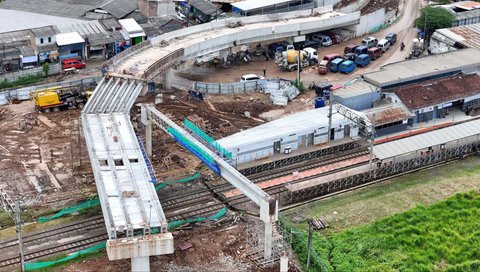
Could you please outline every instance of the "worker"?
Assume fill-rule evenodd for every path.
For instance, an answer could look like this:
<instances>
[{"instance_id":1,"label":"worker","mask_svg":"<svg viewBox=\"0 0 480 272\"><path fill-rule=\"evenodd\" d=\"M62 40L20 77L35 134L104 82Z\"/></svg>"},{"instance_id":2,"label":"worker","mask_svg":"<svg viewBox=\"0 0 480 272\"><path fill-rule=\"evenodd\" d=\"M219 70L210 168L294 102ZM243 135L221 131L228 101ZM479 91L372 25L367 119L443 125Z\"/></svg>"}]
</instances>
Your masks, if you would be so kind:
<instances>
[{"instance_id":1,"label":"worker","mask_svg":"<svg viewBox=\"0 0 480 272\"><path fill-rule=\"evenodd\" d=\"M106 72L107 74L107 70L106 66L102 66L101 70L102 76L105 76Z\"/></svg>"},{"instance_id":2,"label":"worker","mask_svg":"<svg viewBox=\"0 0 480 272\"><path fill-rule=\"evenodd\" d=\"M109 80L110 78L110 76L108 72L106 72L105 77L106 80Z\"/></svg>"},{"instance_id":3,"label":"worker","mask_svg":"<svg viewBox=\"0 0 480 272\"><path fill-rule=\"evenodd\" d=\"M266 77L266 68L263 68L263 76Z\"/></svg>"}]
</instances>

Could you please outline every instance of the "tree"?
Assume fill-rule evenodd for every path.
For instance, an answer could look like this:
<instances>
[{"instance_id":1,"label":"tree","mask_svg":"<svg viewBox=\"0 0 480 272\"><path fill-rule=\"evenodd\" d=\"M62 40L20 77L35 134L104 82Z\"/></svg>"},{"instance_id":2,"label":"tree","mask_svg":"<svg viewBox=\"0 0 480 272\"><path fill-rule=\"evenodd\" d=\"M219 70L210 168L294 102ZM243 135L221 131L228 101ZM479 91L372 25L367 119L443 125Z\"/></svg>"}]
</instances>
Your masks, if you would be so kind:
<instances>
[{"instance_id":1,"label":"tree","mask_svg":"<svg viewBox=\"0 0 480 272\"><path fill-rule=\"evenodd\" d=\"M425 21L426 23L426 29L427 35L431 35L436 29L447 28L452 26L454 19L455 21L455 16L451 12L446 9L439 7L425 7L420 10L421 14L415 21L415 26L422 31L425 29ZM426 16L426 21L425 19Z\"/></svg>"},{"instance_id":2,"label":"tree","mask_svg":"<svg viewBox=\"0 0 480 272\"><path fill-rule=\"evenodd\" d=\"M43 72L45 73L45 77L49 76L48 75L49 69L49 65L46 61L43 65Z\"/></svg>"}]
</instances>

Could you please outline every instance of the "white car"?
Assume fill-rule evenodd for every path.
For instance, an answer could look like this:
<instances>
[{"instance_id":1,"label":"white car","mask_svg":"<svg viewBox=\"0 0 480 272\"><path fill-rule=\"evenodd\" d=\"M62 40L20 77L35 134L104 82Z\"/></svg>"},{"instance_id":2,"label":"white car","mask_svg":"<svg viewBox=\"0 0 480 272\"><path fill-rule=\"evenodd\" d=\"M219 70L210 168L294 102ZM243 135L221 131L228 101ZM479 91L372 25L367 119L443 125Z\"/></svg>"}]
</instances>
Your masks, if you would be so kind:
<instances>
[{"instance_id":1,"label":"white car","mask_svg":"<svg viewBox=\"0 0 480 272\"><path fill-rule=\"evenodd\" d=\"M246 74L241 77L240 82L251 81L262 79L264 79L264 77L256 75L257 74Z\"/></svg>"}]
</instances>

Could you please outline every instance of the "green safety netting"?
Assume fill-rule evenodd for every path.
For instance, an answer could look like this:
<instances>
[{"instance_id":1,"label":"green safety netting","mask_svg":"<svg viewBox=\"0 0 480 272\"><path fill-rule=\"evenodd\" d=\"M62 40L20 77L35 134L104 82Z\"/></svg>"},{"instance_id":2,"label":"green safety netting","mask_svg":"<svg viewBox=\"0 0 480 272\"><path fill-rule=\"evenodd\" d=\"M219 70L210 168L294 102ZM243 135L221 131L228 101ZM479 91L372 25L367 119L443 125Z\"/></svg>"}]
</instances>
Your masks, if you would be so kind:
<instances>
[{"instance_id":1,"label":"green safety netting","mask_svg":"<svg viewBox=\"0 0 480 272\"><path fill-rule=\"evenodd\" d=\"M226 157L232 160L232 156L231 152L229 152L219 144L217 143L215 139L214 139L208 135L193 123L187 119L185 117L184 121L184 125L191 130L209 144L219 151Z\"/></svg>"},{"instance_id":2,"label":"green safety netting","mask_svg":"<svg viewBox=\"0 0 480 272\"><path fill-rule=\"evenodd\" d=\"M200 176L201 175L200 172L196 172L195 174L189 177L177 180L167 181L161 183L156 186L155 188L157 191L169 185L176 183L184 183L192 181L198 179Z\"/></svg>"},{"instance_id":3,"label":"green safety netting","mask_svg":"<svg viewBox=\"0 0 480 272\"><path fill-rule=\"evenodd\" d=\"M52 216L48 217L39 217L37 221L40 222L46 222L60 217L64 215L71 214L79 211L85 209L95 206L99 206L100 202L98 198L90 200L89 200L77 205L68 207L65 208L60 211Z\"/></svg>"},{"instance_id":4,"label":"green safety netting","mask_svg":"<svg viewBox=\"0 0 480 272\"><path fill-rule=\"evenodd\" d=\"M40 269L69 261L83 255L95 252L96 251L106 248L106 244L107 243L103 242L91 247L71 254L63 258L54 261L36 262L29 262L24 265L25 271L29 271L33 270Z\"/></svg>"},{"instance_id":5,"label":"green safety netting","mask_svg":"<svg viewBox=\"0 0 480 272\"><path fill-rule=\"evenodd\" d=\"M91 247L71 254L66 257L54 261L36 262L31 262L25 263L25 270L29 271L43 268L66 262L86 254L92 253L105 248L107 243L103 242ZM213 215L208 217L198 217L193 219L172 221L168 223L168 229L171 230L184 224L189 223L199 222L209 220L217 220L221 218L226 215L227 211L227 207L223 207L223 208ZM159 231L155 228L151 233L158 233Z\"/></svg>"},{"instance_id":6,"label":"green safety netting","mask_svg":"<svg viewBox=\"0 0 480 272\"><path fill-rule=\"evenodd\" d=\"M64 208L64 209L53 215L48 217L39 217L37 221L41 223L45 222L61 217L61 216L70 214L81 211L81 210L100 205L100 202L98 198L89 200L77 205ZM200 172L196 172L195 174L189 177L177 180L173 180L160 183L155 188L157 191L169 185L176 183L184 183L192 181L197 179L201 176Z\"/></svg>"},{"instance_id":7,"label":"green safety netting","mask_svg":"<svg viewBox=\"0 0 480 272\"><path fill-rule=\"evenodd\" d=\"M226 215L227 209L227 207L221 208L218 212L211 216L207 217L199 217L191 219L182 220L170 221L168 224L168 229L171 230L172 230L184 224L188 223L192 223L204 221L209 220L217 220L221 218Z\"/></svg>"},{"instance_id":8,"label":"green safety netting","mask_svg":"<svg viewBox=\"0 0 480 272\"><path fill-rule=\"evenodd\" d=\"M215 162L213 158L199 147L195 144L191 142L184 136L179 132L173 128L171 127L167 127L167 131L178 141L180 141L184 144L187 149L191 151L196 153L201 156L209 163L213 165Z\"/></svg>"}]
</instances>

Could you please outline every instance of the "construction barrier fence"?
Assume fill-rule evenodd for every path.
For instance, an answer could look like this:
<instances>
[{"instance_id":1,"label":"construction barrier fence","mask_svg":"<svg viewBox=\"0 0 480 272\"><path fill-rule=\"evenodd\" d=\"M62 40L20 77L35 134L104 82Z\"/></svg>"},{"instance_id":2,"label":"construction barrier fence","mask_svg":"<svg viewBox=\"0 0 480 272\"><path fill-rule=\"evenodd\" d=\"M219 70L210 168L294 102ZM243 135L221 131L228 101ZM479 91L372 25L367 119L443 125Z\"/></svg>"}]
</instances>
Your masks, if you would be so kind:
<instances>
[{"instance_id":1,"label":"construction barrier fence","mask_svg":"<svg viewBox=\"0 0 480 272\"><path fill-rule=\"evenodd\" d=\"M46 268L46 267L53 266L57 264L64 263L84 255L98 251L106 248L106 243L102 242L89 248L73 253L63 258L56 260L52 261L38 262L31 262L25 263L25 271L29 271ZM168 229L172 230L182 225L189 223L193 223L200 222L208 220L218 220L226 215L228 208L224 207L214 214L208 217L199 217L191 219L186 220L182 220L172 221L168 223ZM151 232L154 233L159 233L158 228ZM192 177L187 179L193 180ZM200 173L196 173L194 176L198 174Z\"/></svg>"},{"instance_id":2,"label":"construction barrier fence","mask_svg":"<svg viewBox=\"0 0 480 272\"><path fill-rule=\"evenodd\" d=\"M216 140L208 135L193 123L187 119L185 117L184 121L184 125L191 130L197 135L210 145L220 152L224 157L226 157L231 160L232 156L231 152L229 152L219 144L216 141Z\"/></svg>"},{"instance_id":3,"label":"construction barrier fence","mask_svg":"<svg viewBox=\"0 0 480 272\"><path fill-rule=\"evenodd\" d=\"M100 205L100 202L98 198L94 198L96 199L88 200L78 205L67 207L53 215L48 217L38 217L37 222L43 223L63 216L78 212L85 209L96 206ZM184 183L196 180L201 176L201 172L196 172L194 175L181 179L162 182L155 187L157 191L169 185L177 183Z\"/></svg>"},{"instance_id":4,"label":"construction barrier fence","mask_svg":"<svg viewBox=\"0 0 480 272\"><path fill-rule=\"evenodd\" d=\"M58 260L41 262L27 262L24 267L26 271L30 271L34 270L41 269L58 264L67 262L71 260L79 257L83 255L89 254L103 249L106 248L106 244L107 243L103 242L96 245L86 249L78 251Z\"/></svg>"}]
</instances>

